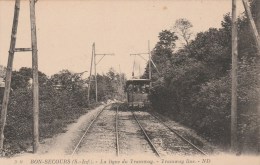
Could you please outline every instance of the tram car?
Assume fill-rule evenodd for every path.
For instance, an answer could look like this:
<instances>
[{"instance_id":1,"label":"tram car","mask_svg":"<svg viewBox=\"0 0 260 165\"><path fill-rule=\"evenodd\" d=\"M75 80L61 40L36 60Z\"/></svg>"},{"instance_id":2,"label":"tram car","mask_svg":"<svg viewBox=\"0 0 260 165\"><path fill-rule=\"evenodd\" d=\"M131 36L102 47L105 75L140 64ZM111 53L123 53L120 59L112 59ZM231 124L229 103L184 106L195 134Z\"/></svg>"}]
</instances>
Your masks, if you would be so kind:
<instances>
[{"instance_id":1,"label":"tram car","mask_svg":"<svg viewBox=\"0 0 260 165\"><path fill-rule=\"evenodd\" d=\"M149 106L150 104L150 100L149 102L148 96L150 89L150 80L148 79L131 79L127 81L126 80L126 85L125 89L126 91L127 103L129 108L145 108Z\"/></svg>"}]
</instances>

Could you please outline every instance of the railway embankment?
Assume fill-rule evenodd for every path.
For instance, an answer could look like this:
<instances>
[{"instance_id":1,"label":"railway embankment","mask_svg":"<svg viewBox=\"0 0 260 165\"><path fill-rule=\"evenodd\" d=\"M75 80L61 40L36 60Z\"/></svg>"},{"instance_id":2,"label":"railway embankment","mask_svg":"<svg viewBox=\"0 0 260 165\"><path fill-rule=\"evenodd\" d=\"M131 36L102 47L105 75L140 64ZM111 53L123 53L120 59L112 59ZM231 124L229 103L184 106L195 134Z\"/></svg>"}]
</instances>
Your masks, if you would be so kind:
<instances>
[{"instance_id":1,"label":"railway embankment","mask_svg":"<svg viewBox=\"0 0 260 165\"><path fill-rule=\"evenodd\" d=\"M84 114L78 118L75 122L68 125L64 128L64 133L59 133L57 134L52 138L45 139L41 144L39 153L42 154L48 154L52 155L53 154L58 153L61 155L68 154L72 152L72 148L76 145L77 140L80 138L82 133L84 133L84 130L87 124L91 122L91 121L100 110L106 106L104 105L99 105L98 107L90 109Z\"/></svg>"}]
</instances>

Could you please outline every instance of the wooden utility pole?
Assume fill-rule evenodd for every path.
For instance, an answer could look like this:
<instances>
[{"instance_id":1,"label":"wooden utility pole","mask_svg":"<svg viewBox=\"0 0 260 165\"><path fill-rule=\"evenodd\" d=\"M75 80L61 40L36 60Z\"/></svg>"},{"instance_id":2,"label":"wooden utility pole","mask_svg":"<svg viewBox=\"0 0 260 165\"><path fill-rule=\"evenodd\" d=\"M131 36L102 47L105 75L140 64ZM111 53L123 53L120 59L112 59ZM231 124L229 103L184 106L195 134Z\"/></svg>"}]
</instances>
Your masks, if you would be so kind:
<instances>
[{"instance_id":1,"label":"wooden utility pole","mask_svg":"<svg viewBox=\"0 0 260 165\"><path fill-rule=\"evenodd\" d=\"M260 57L260 39L259 35L260 29L260 0L257 0L255 1L256 5L256 23L254 22L252 14L247 0L242 0L243 2L244 7L248 18L250 23L251 31L252 31L254 35L253 34L256 43L257 51L259 57ZM258 96L259 103L258 104L257 110L258 122L257 120L258 126L258 152L260 152L260 104L260 97ZM260 87L259 77L258 78L258 92L260 89L259 85ZM258 76L260 75L258 69ZM259 63L259 58L258 59L258 65Z\"/></svg>"},{"instance_id":2,"label":"wooden utility pole","mask_svg":"<svg viewBox=\"0 0 260 165\"><path fill-rule=\"evenodd\" d=\"M258 33L259 35L260 31L260 1L258 0L256 2L256 25ZM260 153L260 96L258 96L258 110L257 108L258 114L258 123L257 121L258 125L258 153ZM260 73L259 73L260 71L258 70L258 92L260 92ZM258 66L260 66L260 63L259 65L260 61L258 57ZM260 56L260 53L259 54Z\"/></svg>"},{"instance_id":3,"label":"wooden utility pole","mask_svg":"<svg viewBox=\"0 0 260 165\"><path fill-rule=\"evenodd\" d=\"M238 54L237 49L237 19L236 10L237 12L236 5L236 0L232 0L232 89L231 108L231 151L233 152L237 152L238 148L237 128L237 58Z\"/></svg>"},{"instance_id":4,"label":"wooden utility pole","mask_svg":"<svg viewBox=\"0 0 260 165\"><path fill-rule=\"evenodd\" d=\"M38 149L39 143L39 94L38 75L38 54L37 45L36 26L35 7L35 0L30 0L30 12L31 30L31 37L32 55L32 61L33 79L33 136L34 134L33 141L33 149L34 153L36 153Z\"/></svg>"},{"instance_id":5,"label":"wooden utility pole","mask_svg":"<svg viewBox=\"0 0 260 165\"><path fill-rule=\"evenodd\" d=\"M150 45L150 41L148 41L148 47L149 61L149 75L150 83L150 87L151 89L151 84L152 84L151 80L152 76L151 65L151 58Z\"/></svg>"},{"instance_id":6,"label":"wooden utility pole","mask_svg":"<svg viewBox=\"0 0 260 165\"><path fill-rule=\"evenodd\" d=\"M260 1L258 0L256 0L256 26L258 31L258 35L260 32Z\"/></svg>"},{"instance_id":7,"label":"wooden utility pole","mask_svg":"<svg viewBox=\"0 0 260 165\"><path fill-rule=\"evenodd\" d=\"M98 102L98 93L97 78L97 66L99 63L105 56L110 55L114 55L113 53L107 54L96 54L95 49L95 44L94 42L92 49L92 55L91 64L91 68L90 75L91 76L92 69L92 65L94 62L94 67L95 83L95 93L96 97L95 98L96 102ZM103 56L98 60L100 61L96 62L96 56L100 56L98 55ZM88 100L89 102L90 91L88 91ZM89 89L87 90L90 90L90 86L89 84ZM91 81L91 77L90 77L90 81Z\"/></svg>"},{"instance_id":8,"label":"wooden utility pole","mask_svg":"<svg viewBox=\"0 0 260 165\"><path fill-rule=\"evenodd\" d=\"M95 43L94 46L94 50L93 48L94 52L94 66L95 80L95 93L96 97L95 98L97 103L98 101L98 97L97 90L98 92L97 81L96 65L97 66L96 60L95 47Z\"/></svg>"},{"instance_id":9,"label":"wooden utility pole","mask_svg":"<svg viewBox=\"0 0 260 165\"><path fill-rule=\"evenodd\" d=\"M121 67L119 63L119 85L120 83L119 90L121 99L123 99L123 88L122 77L121 73L122 75L121 71Z\"/></svg>"},{"instance_id":10,"label":"wooden utility pole","mask_svg":"<svg viewBox=\"0 0 260 165\"><path fill-rule=\"evenodd\" d=\"M4 130L6 122L7 110L8 103L9 99L10 90L11 80L12 71L14 54L15 50L16 43L16 39L18 23L20 7L20 0L16 0L15 2L15 6L14 13L12 29L11 40L9 51L9 54L7 68L6 73L5 88L2 106L1 117L0 124L1 128L0 143L0 147L1 151L3 150L4 136Z\"/></svg>"},{"instance_id":11,"label":"wooden utility pole","mask_svg":"<svg viewBox=\"0 0 260 165\"><path fill-rule=\"evenodd\" d=\"M92 71L93 61L94 51L94 47L95 43L93 43L92 48L91 64L90 69L89 81L88 88L88 104L90 104L90 91L91 87L92 75Z\"/></svg>"},{"instance_id":12,"label":"wooden utility pole","mask_svg":"<svg viewBox=\"0 0 260 165\"><path fill-rule=\"evenodd\" d=\"M121 90L123 86L122 79L122 75L121 77L122 72L121 74L121 67L119 63L119 76L120 86Z\"/></svg>"},{"instance_id":13,"label":"wooden utility pole","mask_svg":"<svg viewBox=\"0 0 260 165\"><path fill-rule=\"evenodd\" d=\"M14 57L14 53L17 52L32 51L32 59L33 81L33 152L36 153L38 149L39 143L39 100L38 79L38 64L37 45L36 28L35 7L35 0L30 0L30 11L31 33L31 48L15 48L16 44L16 41L18 22L20 6L20 0L16 0L15 5L15 10L14 14L12 32L9 53L7 68L6 72L5 89L3 100L1 116L0 125L1 123L1 128L0 147L1 151L3 149L4 135L4 129L6 122L7 111L10 92L11 81L13 62Z\"/></svg>"}]
</instances>

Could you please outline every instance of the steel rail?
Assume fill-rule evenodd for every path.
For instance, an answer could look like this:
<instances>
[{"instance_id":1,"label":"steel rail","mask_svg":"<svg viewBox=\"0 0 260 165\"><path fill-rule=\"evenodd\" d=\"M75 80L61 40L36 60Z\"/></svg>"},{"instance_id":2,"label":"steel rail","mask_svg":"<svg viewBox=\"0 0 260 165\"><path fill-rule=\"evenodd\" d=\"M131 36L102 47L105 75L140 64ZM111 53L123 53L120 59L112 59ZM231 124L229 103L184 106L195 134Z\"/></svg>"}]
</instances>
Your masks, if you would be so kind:
<instances>
[{"instance_id":1,"label":"steel rail","mask_svg":"<svg viewBox=\"0 0 260 165\"><path fill-rule=\"evenodd\" d=\"M141 129L147 140L152 149L158 157L161 157L159 153L154 145L148 135L145 130L141 125L133 111L131 111L136 121Z\"/></svg>"},{"instance_id":2,"label":"steel rail","mask_svg":"<svg viewBox=\"0 0 260 165\"><path fill-rule=\"evenodd\" d=\"M156 116L150 113L149 114L155 118L162 124L172 132L176 134L177 136L190 145L198 151L204 155L208 155L207 154L195 145L188 140L182 136L175 130L170 127L166 124L160 119Z\"/></svg>"},{"instance_id":3,"label":"steel rail","mask_svg":"<svg viewBox=\"0 0 260 165\"><path fill-rule=\"evenodd\" d=\"M118 112L119 106L117 106L116 113L116 121L115 125L116 131L116 153L118 157L120 153L119 146L119 136L118 121Z\"/></svg>"},{"instance_id":4,"label":"steel rail","mask_svg":"<svg viewBox=\"0 0 260 165\"><path fill-rule=\"evenodd\" d=\"M81 138L75 147L71 155L72 157L74 155L82 141L89 130L90 128L96 120L105 109L106 107L110 105L111 104L108 105L101 109L91 122L85 130L85 131Z\"/></svg>"}]
</instances>

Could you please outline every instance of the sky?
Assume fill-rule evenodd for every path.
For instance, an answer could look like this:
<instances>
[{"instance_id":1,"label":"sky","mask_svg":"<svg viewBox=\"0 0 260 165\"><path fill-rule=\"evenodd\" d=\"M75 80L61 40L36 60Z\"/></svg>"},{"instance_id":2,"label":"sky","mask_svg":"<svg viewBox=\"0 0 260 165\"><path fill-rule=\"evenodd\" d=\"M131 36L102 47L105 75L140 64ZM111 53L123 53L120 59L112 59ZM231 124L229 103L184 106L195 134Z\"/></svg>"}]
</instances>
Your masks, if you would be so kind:
<instances>
[{"instance_id":1,"label":"sky","mask_svg":"<svg viewBox=\"0 0 260 165\"><path fill-rule=\"evenodd\" d=\"M114 56L106 56L97 66L97 72L101 74L107 72L109 68L113 67L116 71L125 73L130 79L133 68L134 56L129 55L133 53L144 53L148 52L148 41L149 39L151 50L158 40L158 35L160 31L173 27L175 21L180 18L187 18L193 25L192 31L195 33L205 31L211 27L219 28L224 15L231 11L231 0L128 0L39 0L36 4L36 18L39 66L39 70L50 76L64 69L67 69L76 73L90 70L90 65L92 49L92 45L95 41L96 49L96 53L114 53ZM6 65L7 63L14 9L15 0L0 0L0 65ZM29 48L31 44L30 35L29 4L29 0L21 0L21 5L18 30L16 48ZM14 71L22 67L31 67L31 52L20 52L15 54L14 63ZM144 69L146 61L140 58L136 57L135 62L136 63L135 74L142 73ZM238 13L243 13L242 1L237 0ZM97 62L101 56L98 56ZM148 59L147 55L143 56ZM90 73L86 73L86 77Z\"/></svg>"}]
</instances>

